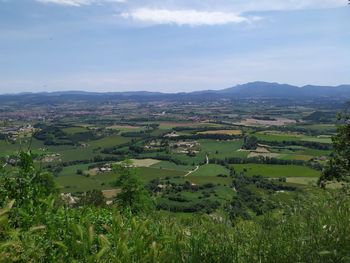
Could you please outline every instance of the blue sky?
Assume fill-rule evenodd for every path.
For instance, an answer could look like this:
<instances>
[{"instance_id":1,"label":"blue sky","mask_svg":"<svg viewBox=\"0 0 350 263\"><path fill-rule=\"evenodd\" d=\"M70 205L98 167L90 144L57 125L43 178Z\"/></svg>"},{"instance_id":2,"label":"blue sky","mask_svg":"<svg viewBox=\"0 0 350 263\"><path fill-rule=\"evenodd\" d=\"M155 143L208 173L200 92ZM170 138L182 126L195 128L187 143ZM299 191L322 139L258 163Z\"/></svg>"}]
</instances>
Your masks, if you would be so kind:
<instances>
[{"instance_id":1,"label":"blue sky","mask_svg":"<svg viewBox=\"0 0 350 263\"><path fill-rule=\"evenodd\" d=\"M105 91L126 91L141 90L171 92L226 88L238 84L258 80L303 85L309 84L332 85L350 83L350 8L344 0L146 0L0 0L0 93L70 90Z\"/></svg>"}]
</instances>

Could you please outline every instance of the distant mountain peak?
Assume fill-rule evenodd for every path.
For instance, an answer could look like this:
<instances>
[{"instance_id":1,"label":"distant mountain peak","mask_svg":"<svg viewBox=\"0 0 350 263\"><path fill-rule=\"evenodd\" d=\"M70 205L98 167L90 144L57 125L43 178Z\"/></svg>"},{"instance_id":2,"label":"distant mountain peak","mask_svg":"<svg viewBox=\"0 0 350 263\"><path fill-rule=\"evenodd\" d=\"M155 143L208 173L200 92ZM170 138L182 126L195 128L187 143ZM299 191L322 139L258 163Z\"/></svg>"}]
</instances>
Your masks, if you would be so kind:
<instances>
[{"instance_id":1,"label":"distant mountain peak","mask_svg":"<svg viewBox=\"0 0 350 263\"><path fill-rule=\"evenodd\" d=\"M280 98L284 99L327 98L332 98L345 100L350 98L350 85L328 86L306 85L301 87L273 82L255 81L220 90L207 90L185 93L168 93L141 91L117 92L102 92L70 91L45 92L37 93L26 93L7 95L0 95L0 101L5 101L10 99L17 100L31 101L35 99L39 101L49 101L70 100L81 100L92 101L97 100L140 99L154 100L161 99L170 99L174 100L178 99L195 100L213 100L223 98Z\"/></svg>"}]
</instances>

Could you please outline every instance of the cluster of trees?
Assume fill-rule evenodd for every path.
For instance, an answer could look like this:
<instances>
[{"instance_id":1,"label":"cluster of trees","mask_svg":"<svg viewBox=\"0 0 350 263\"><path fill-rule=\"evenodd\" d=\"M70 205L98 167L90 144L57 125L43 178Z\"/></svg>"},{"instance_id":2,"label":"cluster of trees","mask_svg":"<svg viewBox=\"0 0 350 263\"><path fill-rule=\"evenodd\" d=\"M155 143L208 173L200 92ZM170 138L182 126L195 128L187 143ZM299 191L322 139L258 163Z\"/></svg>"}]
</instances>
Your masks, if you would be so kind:
<instances>
[{"instance_id":1,"label":"cluster of trees","mask_svg":"<svg viewBox=\"0 0 350 263\"><path fill-rule=\"evenodd\" d=\"M102 138L108 134L103 133L99 134L95 133L97 132L91 131L87 131L85 132L81 132L70 134L68 136L69 139L77 144L79 142L81 142L93 140L97 140Z\"/></svg>"},{"instance_id":2,"label":"cluster of trees","mask_svg":"<svg viewBox=\"0 0 350 263\"><path fill-rule=\"evenodd\" d=\"M102 133L98 133L92 130L70 134L64 132L61 127L55 126L48 126L43 124L38 126L42 129L34 133L33 137L44 142L45 145L78 145L79 142L100 139L107 134Z\"/></svg>"},{"instance_id":3,"label":"cluster of trees","mask_svg":"<svg viewBox=\"0 0 350 263\"><path fill-rule=\"evenodd\" d=\"M7 138L8 138L6 134L2 133L0 133L0 140L7 140Z\"/></svg>"},{"instance_id":4,"label":"cluster of trees","mask_svg":"<svg viewBox=\"0 0 350 263\"><path fill-rule=\"evenodd\" d=\"M65 167L80 164L98 163L100 162L115 162L122 161L124 158L120 156L105 156L97 155L90 159L77 160L69 161L65 161L60 163L59 166ZM55 166L50 164L45 167L49 168L53 168L51 167Z\"/></svg>"},{"instance_id":5,"label":"cluster of trees","mask_svg":"<svg viewBox=\"0 0 350 263\"><path fill-rule=\"evenodd\" d=\"M224 127L220 126L219 127L207 126L202 126L198 127L194 126L193 127L189 126L178 126L180 127L175 127L171 130L178 131L193 131L193 133L208 131L225 130L232 130L232 126L228 127Z\"/></svg>"},{"instance_id":6,"label":"cluster of trees","mask_svg":"<svg viewBox=\"0 0 350 263\"><path fill-rule=\"evenodd\" d=\"M131 161L125 161L114 166L114 170L119 176L117 180L114 185L121 189L121 192L116 196L115 203L123 210L127 210L133 213L137 213L152 210L154 204L148 192L145 188L139 177L137 175L137 171L132 165Z\"/></svg>"},{"instance_id":7,"label":"cluster of trees","mask_svg":"<svg viewBox=\"0 0 350 263\"><path fill-rule=\"evenodd\" d=\"M175 140L194 140L205 139L220 140L224 140L241 139L242 137L242 135L237 135L219 134L207 134L201 133L203 134L199 134L183 135L177 137L171 138L168 139Z\"/></svg>"},{"instance_id":8,"label":"cluster of trees","mask_svg":"<svg viewBox=\"0 0 350 263\"><path fill-rule=\"evenodd\" d=\"M284 132L296 132L312 136L323 135L326 133L333 133L335 132L335 128L329 127L331 128L319 130L317 129L308 129L306 125L305 129L304 127L296 126L275 126L270 128L273 130ZM262 127L261 131L265 130Z\"/></svg>"},{"instance_id":9,"label":"cluster of trees","mask_svg":"<svg viewBox=\"0 0 350 263\"><path fill-rule=\"evenodd\" d=\"M237 218L248 219L252 219L252 215L259 216L263 214L276 208L278 206L269 199L265 199L251 191L249 188L241 188L237 193L237 195L232 199L230 203L226 204L225 209L232 221Z\"/></svg>"},{"instance_id":10,"label":"cluster of trees","mask_svg":"<svg viewBox=\"0 0 350 263\"><path fill-rule=\"evenodd\" d=\"M277 118L273 118L269 116L258 116L256 115L251 117L257 120L262 120L271 121L275 121L276 119Z\"/></svg>"},{"instance_id":11,"label":"cluster of trees","mask_svg":"<svg viewBox=\"0 0 350 263\"><path fill-rule=\"evenodd\" d=\"M141 131L135 131L125 132L121 133L121 136L125 137L142 138L147 138L151 137L151 134L152 130L143 130Z\"/></svg>"},{"instance_id":12,"label":"cluster of trees","mask_svg":"<svg viewBox=\"0 0 350 263\"><path fill-rule=\"evenodd\" d=\"M257 148L258 144L258 140L256 136L245 136L244 139L243 146L242 144L242 149L251 150L255 150Z\"/></svg>"},{"instance_id":13,"label":"cluster of trees","mask_svg":"<svg viewBox=\"0 0 350 263\"><path fill-rule=\"evenodd\" d=\"M350 114L346 111L338 115L338 120L340 124L337 129L337 134L333 138L333 147L334 151L332 157L325 168L319 180L319 184L323 187L325 186L327 181L333 180L350 182ZM350 108L350 101L348 104L348 108Z\"/></svg>"},{"instance_id":14,"label":"cluster of trees","mask_svg":"<svg viewBox=\"0 0 350 263\"><path fill-rule=\"evenodd\" d=\"M294 186L293 186L282 184L278 182L270 180L261 176L254 176L236 175L233 180L232 185L237 191L238 191L243 188L248 186L253 185L258 188L266 190L279 191L294 191L298 189Z\"/></svg>"},{"instance_id":15,"label":"cluster of trees","mask_svg":"<svg viewBox=\"0 0 350 263\"><path fill-rule=\"evenodd\" d=\"M335 112L331 111L316 111L303 118L304 120L319 123L333 123L335 118Z\"/></svg>"},{"instance_id":16,"label":"cluster of trees","mask_svg":"<svg viewBox=\"0 0 350 263\"><path fill-rule=\"evenodd\" d=\"M122 144L121 144L117 146L105 148L101 151L101 153L106 154L123 155L128 155L128 151L129 147L131 147L135 145L136 143L141 142L142 142L142 139L137 140L136 138L132 139L130 140L132 141Z\"/></svg>"},{"instance_id":17,"label":"cluster of trees","mask_svg":"<svg viewBox=\"0 0 350 263\"><path fill-rule=\"evenodd\" d=\"M41 130L34 133L33 137L44 142L45 145L74 145L74 142L70 140L69 139L66 133L63 132L59 127L53 126L46 126L41 128Z\"/></svg>"},{"instance_id":18,"label":"cluster of trees","mask_svg":"<svg viewBox=\"0 0 350 263\"><path fill-rule=\"evenodd\" d=\"M295 191L296 187L286 185L269 180L260 176L249 177L242 174L235 176L232 183L232 187L236 190L236 194L228 204L226 204L225 208L231 219L234 219L238 217L245 219L251 219L253 215L259 216L278 207L277 203L268 198L264 198L258 191L253 191L251 186L267 191L267 193L272 193L278 191Z\"/></svg>"},{"instance_id":19,"label":"cluster of trees","mask_svg":"<svg viewBox=\"0 0 350 263\"><path fill-rule=\"evenodd\" d=\"M162 192L166 195L168 194L179 193L183 191L197 192L197 191L214 188L216 186L212 183L208 183L200 185L196 185L191 183L192 182L187 181L184 183L177 183L170 181L170 177L165 179L154 179L149 182L146 186L146 187L150 192L154 193L158 192ZM160 185L164 185L166 186L165 190L158 187Z\"/></svg>"},{"instance_id":20,"label":"cluster of trees","mask_svg":"<svg viewBox=\"0 0 350 263\"><path fill-rule=\"evenodd\" d=\"M226 167L226 168L230 169L230 164L247 164L251 163L258 164L262 164L283 165L294 165L307 166L313 169L318 170L322 170L323 168L322 164L319 163L312 160L307 161L299 160L294 160L280 159L271 157L263 156L258 156L256 157L245 158L237 157L231 157L223 159L219 159L215 158L210 159L209 162L213 164L218 164Z\"/></svg>"},{"instance_id":21,"label":"cluster of trees","mask_svg":"<svg viewBox=\"0 0 350 263\"><path fill-rule=\"evenodd\" d=\"M231 157L223 159L219 159L213 158L209 159L210 163L222 165L224 166L228 164L246 164L250 163L263 164L287 165L307 165L308 162L301 160L292 160L280 159L271 157L263 156L258 156L256 157L245 158L237 157Z\"/></svg>"},{"instance_id":22,"label":"cluster of trees","mask_svg":"<svg viewBox=\"0 0 350 263\"><path fill-rule=\"evenodd\" d=\"M161 202L157 203L156 208L160 210L164 210L174 212L178 212L191 213L200 212L209 214L213 212L219 208L221 204L217 201L207 200L202 200L204 201L193 202L184 204L180 203L176 204L167 202Z\"/></svg>"},{"instance_id":23,"label":"cluster of trees","mask_svg":"<svg viewBox=\"0 0 350 263\"><path fill-rule=\"evenodd\" d=\"M156 209L161 210L165 210L175 212L195 212L210 213L216 210L221 204L217 201L213 201L208 199L212 194L216 195L214 188L216 186L212 183L208 183L201 185L195 185L187 181L184 183L177 183L170 181L170 178L166 179L155 179L149 182L146 187L150 193L157 193L161 198L156 199ZM184 192L188 192L197 193L201 192L202 196L198 196L198 199L204 199L200 201L189 200L180 194ZM161 185L163 187L158 187Z\"/></svg>"},{"instance_id":24,"label":"cluster of trees","mask_svg":"<svg viewBox=\"0 0 350 263\"><path fill-rule=\"evenodd\" d=\"M106 202L105 198L102 193L102 191L96 190L92 190L84 193L82 193L81 197L80 195L77 204L74 206L78 207L89 206L101 207L105 207L106 206Z\"/></svg>"}]
</instances>

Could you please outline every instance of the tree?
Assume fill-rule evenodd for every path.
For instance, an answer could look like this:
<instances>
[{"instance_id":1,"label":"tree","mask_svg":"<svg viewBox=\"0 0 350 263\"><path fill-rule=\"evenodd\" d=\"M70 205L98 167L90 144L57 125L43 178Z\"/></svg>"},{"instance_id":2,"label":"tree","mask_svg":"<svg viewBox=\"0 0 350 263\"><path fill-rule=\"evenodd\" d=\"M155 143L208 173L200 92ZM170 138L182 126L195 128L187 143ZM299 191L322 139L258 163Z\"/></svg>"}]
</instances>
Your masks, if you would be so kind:
<instances>
[{"instance_id":1,"label":"tree","mask_svg":"<svg viewBox=\"0 0 350 263\"><path fill-rule=\"evenodd\" d=\"M136 169L132 166L132 162L128 160L119 163L113 167L119 176L115 184L116 186L121 188L121 192L116 196L115 201L123 210L129 210L133 213L138 213L142 211L150 210L153 206L153 204L149 194L144 187L143 183L142 183L137 175Z\"/></svg>"},{"instance_id":2,"label":"tree","mask_svg":"<svg viewBox=\"0 0 350 263\"><path fill-rule=\"evenodd\" d=\"M247 136L244 138L244 142L242 146L242 149L251 150L255 150L257 148L258 144L258 140L256 136Z\"/></svg>"},{"instance_id":3,"label":"tree","mask_svg":"<svg viewBox=\"0 0 350 263\"><path fill-rule=\"evenodd\" d=\"M103 195L102 191L96 190L90 190L92 191L88 191L80 198L79 203L79 205L86 206L84 205L100 206L104 206L106 205L106 201Z\"/></svg>"},{"instance_id":4,"label":"tree","mask_svg":"<svg viewBox=\"0 0 350 263\"><path fill-rule=\"evenodd\" d=\"M337 134L332 138L333 146L333 155L324 170L319 180L319 185L324 187L326 182L331 180L344 181L350 181L350 113L346 110L342 113L338 114L338 120L340 124L337 128ZM350 102L347 103L347 110L350 108Z\"/></svg>"}]
</instances>

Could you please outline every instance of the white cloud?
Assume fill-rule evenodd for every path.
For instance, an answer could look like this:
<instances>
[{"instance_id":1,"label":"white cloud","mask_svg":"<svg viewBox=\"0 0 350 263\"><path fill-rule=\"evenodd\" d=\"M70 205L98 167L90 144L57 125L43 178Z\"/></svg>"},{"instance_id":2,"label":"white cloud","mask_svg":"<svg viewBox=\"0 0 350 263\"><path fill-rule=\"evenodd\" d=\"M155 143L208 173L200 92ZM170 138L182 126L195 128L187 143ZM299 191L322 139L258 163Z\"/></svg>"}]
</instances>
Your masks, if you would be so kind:
<instances>
[{"instance_id":1,"label":"white cloud","mask_svg":"<svg viewBox=\"0 0 350 263\"><path fill-rule=\"evenodd\" d=\"M228 4L226 5L234 10L239 10L239 12L244 12L267 11L281 11L296 10L313 9L334 8L348 5L346 0L282 0L284 1L278 0L238 0L234 2L228 3L230 2L223 0Z\"/></svg>"},{"instance_id":2,"label":"white cloud","mask_svg":"<svg viewBox=\"0 0 350 263\"><path fill-rule=\"evenodd\" d=\"M158 24L165 24L188 25L194 26L207 25L221 25L231 23L236 23L249 22L249 19L238 14L221 12L214 12L191 10L177 10L159 9L139 8L141 9L136 9L129 12L124 12L120 15L124 18L132 19L138 21L151 23Z\"/></svg>"},{"instance_id":3,"label":"white cloud","mask_svg":"<svg viewBox=\"0 0 350 263\"><path fill-rule=\"evenodd\" d=\"M125 0L35 0L38 2L49 4L54 4L70 6L81 6L86 5L97 4L103 2L110 2L123 3L127 1Z\"/></svg>"},{"instance_id":4,"label":"white cloud","mask_svg":"<svg viewBox=\"0 0 350 263\"><path fill-rule=\"evenodd\" d=\"M236 14L241 14L245 12L276 11L298 10L309 9L317 9L342 7L347 6L347 0L267 0L214 0L216 1L208 0L175 0L134 0L130 1L124 0L32 0L38 2L69 6L78 6L108 3L127 3L126 7L132 10L142 10L146 9L165 10L203 10L212 12L220 10L224 10L227 12L232 12ZM126 12L126 14L132 14L132 12Z\"/></svg>"},{"instance_id":5,"label":"white cloud","mask_svg":"<svg viewBox=\"0 0 350 263\"><path fill-rule=\"evenodd\" d=\"M78 6L91 4L91 1L89 0L35 0L42 3L47 3L63 5L72 6Z\"/></svg>"}]
</instances>

